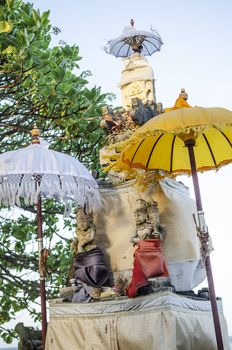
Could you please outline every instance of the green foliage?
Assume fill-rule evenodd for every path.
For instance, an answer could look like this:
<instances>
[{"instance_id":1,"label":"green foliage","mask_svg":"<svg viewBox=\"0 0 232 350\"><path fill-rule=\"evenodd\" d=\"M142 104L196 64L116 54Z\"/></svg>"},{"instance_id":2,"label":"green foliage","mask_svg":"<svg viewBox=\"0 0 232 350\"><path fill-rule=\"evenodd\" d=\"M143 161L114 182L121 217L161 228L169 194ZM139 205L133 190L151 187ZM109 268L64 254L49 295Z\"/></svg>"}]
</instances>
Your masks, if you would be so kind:
<instances>
[{"instance_id":1,"label":"green foliage","mask_svg":"<svg viewBox=\"0 0 232 350\"><path fill-rule=\"evenodd\" d=\"M40 293L38 278L38 262L37 225L35 212L34 208L30 208L30 212L18 208L10 218L6 218L8 211L2 208L2 215L0 219L0 301L1 305L0 320L0 324L10 321L21 309L27 309L31 315L35 320L40 319L40 314L34 309L33 302L37 304ZM72 258L72 253L70 249L70 240L67 236L72 237L73 232L75 232L75 222L74 217L62 223L63 206L50 200L43 200L43 225L44 241L50 252L47 263L47 275L46 282L47 298L58 297L60 287L65 285L67 279ZM0 326L0 332L2 337L6 340L12 339L13 334L12 331L5 331L5 328Z\"/></svg>"},{"instance_id":2,"label":"green foliage","mask_svg":"<svg viewBox=\"0 0 232 350\"><path fill-rule=\"evenodd\" d=\"M52 27L49 18L49 11L42 13L34 9L32 4L17 0L0 0L0 153L30 144L30 132L35 124L40 128L42 136L50 143L52 148L76 156L91 170L99 170L98 152L103 142L103 132L99 127L99 119L101 115L101 109L113 95L102 94L99 87L88 88L88 82L89 72L79 72L79 47L75 45L71 46L65 44L50 48L51 36L59 34L60 30ZM35 208L31 207L20 211L14 211L18 215L7 216L8 209L1 208L0 217L0 334L7 342L11 342L15 333L5 328L4 323L14 318L18 311L27 309L36 320L39 316L33 305L39 295L38 275L37 226L35 215ZM46 287L48 298L57 297L59 288L66 283L72 256L70 249L70 238L75 231L75 217L62 223L61 216L64 208L58 203L48 200L43 202L43 225L46 247L52 249L47 261L47 269L48 273Z\"/></svg>"},{"instance_id":3,"label":"green foliage","mask_svg":"<svg viewBox=\"0 0 232 350\"><path fill-rule=\"evenodd\" d=\"M0 132L1 152L27 144L29 140L29 133L35 123L40 128L43 136L58 150L60 149L77 157L93 170L98 166L98 150L103 138L103 133L99 126L99 118L101 114L101 107L106 104L106 99L111 97L111 95L102 94L100 88L94 87L90 89L87 86L89 72L79 72L79 49L77 45L70 46L66 44L50 48L51 35L53 30L49 20L49 11L42 13L34 9L32 4L24 3L20 0L5 1L5 5L0 5L0 10L2 22L10 23L12 27L10 31L3 30L0 35Z\"/></svg>"}]
</instances>

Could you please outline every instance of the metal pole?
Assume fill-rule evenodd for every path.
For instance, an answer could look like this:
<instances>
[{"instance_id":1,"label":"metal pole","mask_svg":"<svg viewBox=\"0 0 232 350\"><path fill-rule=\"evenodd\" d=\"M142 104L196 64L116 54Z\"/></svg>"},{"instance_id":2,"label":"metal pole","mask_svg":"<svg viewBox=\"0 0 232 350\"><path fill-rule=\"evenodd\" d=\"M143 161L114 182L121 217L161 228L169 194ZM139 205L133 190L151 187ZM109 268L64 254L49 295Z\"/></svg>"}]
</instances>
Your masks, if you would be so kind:
<instances>
[{"instance_id":1,"label":"metal pole","mask_svg":"<svg viewBox=\"0 0 232 350\"><path fill-rule=\"evenodd\" d=\"M223 342L220 323L218 310L216 297L215 292L214 283L211 265L210 257L208 254L205 261L205 265L208 283L209 293L213 317L215 331L218 350L224 350ZM196 140L193 139L185 141L185 146L187 146L188 150L191 168L193 183L196 201L197 211L203 214L203 210L199 185L198 178L194 150L195 141Z\"/></svg>"},{"instance_id":2,"label":"metal pole","mask_svg":"<svg viewBox=\"0 0 232 350\"><path fill-rule=\"evenodd\" d=\"M46 304L46 300L45 281L45 277L41 268L41 261L43 246L43 240L42 219L41 198L39 198L37 203L36 205L37 211L37 215L38 235L38 243L39 263L40 284L40 291L41 305L42 325L42 338L43 350L45 350L45 344L47 328L47 323Z\"/></svg>"}]
</instances>

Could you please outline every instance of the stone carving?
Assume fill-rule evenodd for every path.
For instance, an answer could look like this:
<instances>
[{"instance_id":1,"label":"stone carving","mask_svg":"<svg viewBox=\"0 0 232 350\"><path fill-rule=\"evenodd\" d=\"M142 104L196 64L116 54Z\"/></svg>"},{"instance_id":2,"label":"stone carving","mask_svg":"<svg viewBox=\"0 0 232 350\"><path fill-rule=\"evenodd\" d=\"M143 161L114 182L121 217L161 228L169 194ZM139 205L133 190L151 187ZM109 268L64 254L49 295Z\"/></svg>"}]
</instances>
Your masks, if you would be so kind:
<instances>
[{"instance_id":1,"label":"stone carving","mask_svg":"<svg viewBox=\"0 0 232 350\"><path fill-rule=\"evenodd\" d=\"M159 114L164 113L164 111L163 106L161 102L158 102L157 104L157 108L156 115L161 115Z\"/></svg>"},{"instance_id":2,"label":"stone carving","mask_svg":"<svg viewBox=\"0 0 232 350\"><path fill-rule=\"evenodd\" d=\"M120 145L133 134L134 131L156 115L163 112L162 105L160 102L157 106L153 100L149 100L144 104L139 98L135 97L136 98L132 98L132 106L130 110L126 110L122 108L114 110L106 106L102 108L102 118L100 122L100 127L104 129L107 133L106 144L100 151L100 164L103 166L107 166L117 160L120 153L122 149ZM107 179L110 183L115 184L121 183L126 181L126 176L123 172L113 171L108 169L108 174Z\"/></svg>"},{"instance_id":3,"label":"stone carving","mask_svg":"<svg viewBox=\"0 0 232 350\"><path fill-rule=\"evenodd\" d=\"M93 299L100 299L102 296L102 287L109 287L110 283L109 273L106 264L104 255L101 249L96 245L94 240L96 233L93 217L92 215L87 213L84 208L77 208L77 227L76 236L72 244L72 248L74 252L74 255L69 275L71 287L65 287L60 289L60 293L64 296L64 301L79 302L89 302Z\"/></svg>"},{"instance_id":4,"label":"stone carving","mask_svg":"<svg viewBox=\"0 0 232 350\"><path fill-rule=\"evenodd\" d=\"M153 291L151 279L155 277L162 277L163 279L162 283L169 284L169 275L163 253L162 242L162 237L164 233L164 229L161 224L160 226L158 206L157 202L147 202L142 199L137 200L138 205L134 213L136 221L136 234L131 238L131 242L136 245L136 249L134 253L134 264L132 278L127 290L127 295L130 297L134 297L142 291L142 294L147 294Z\"/></svg>"},{"instance_id":5,"label":"stone carving","mask_svg":"<svg viewBox=\"0 0 232 350\"><path fill-rule=\"evenodd\" d=\"M20 339L18 345L18 350L41 350L43 349L42 342L42 333L40 330L36 330L32 327L27 327L21 322L15 326L15 331L18 335Z\"/></svg>"},{"instance_id":6,"label":"stone carving","mask_svg":"<svg viewBox=\"0 0 232 350\"><path fill-rule=\"evenodd\" d=\"M137 243L141 240L150 239L164 239L165 229L160 223L159 214L158 203L154 201L148 202L142 199L137 200L138 206L134 212L136 223L136 231L135 235L131 239L131 243Z\"/></svg>"},{"instance_id":7,"label":"stone carving","mask_svg":"<svg viewBox=\"0 0 232 350\"><path fill-rule=\"evenodd\" d=\"M122 141L127 138L131 136L132 133L135 128L135 124L129 112L127 112L122 108L114 110L113 110L107 106L106 106L102 108L102 119L100 123L100 127L104 129L108 135L107 140L107 144L111 144Z\"/></svg>"},{"instance_id":8,"label":"stone carving","mask_svg":"<svg viewBox=\"0 0 232 350\"><path fill-rule=\"evenodd\" d=\"M78 253L88 251L96 247L94 240L96 232L95 226L93 221L93 217L91 214L87 214L84 208L78 208L77 211L77 223L76 240L74 240L74 242L73 247L75 252Z\"/></svg>"},{"instance_id":9,"label":"stone carving","mask_svg":"<svg viewBox=\"0 0 232 350\"><path fill-rule=\"evenodd\" d=\"M142 101L142 100L136 97L134 98L132 98L132 110L130 113L132 119L136 127L140 127L141 126L156 115L156 111L157 105L151 100L147 100L147 101L144 105Z\"/></svg>"},{"instance_id":10,"label":"stone carving","mask_svg":"<svg viewBox=\"0 0 232 350\"><path fill-rule=\"evenodd\" d=\"M152 238L152 233L153 229L148 219L147 204L145 200L140 199L136 202L139 202L139 206L135 209L134 213L136 225L136 230L135 235L131 237L131 242L136 244L137 243L141 240Z\"/></svg>"},{"instance_id":11,"label":"stone carving","mask_svg":"<svg viewBox=\"0 0 232 350\"><path fill-rule=\"evenodd\" d=\"M147 206L148 219L151 225L153 230L152 233L152 238L161 238L163 241L166 231L166 230L164 226L160 224L160 218L158 204L156 201L152 201L150 202L146 202L148 203Z\"/></svg>"},{"instance_id":12,"label":"stone carving","mask_svg":"<svg viewBox=\"0 0 232 350\"><path fill-rule=\"evenodd\" d=\"M127 110L131 108L132 104L131 99L135 97L139 98L144 104L149 100L155 101L155 95L154 78L153 71L146 58L138 52L135 52L134 54L128 57L123 60L125 68L122 72L121 77L120 85L122 93L123 107Z\"/></svg>"}]
</instances>

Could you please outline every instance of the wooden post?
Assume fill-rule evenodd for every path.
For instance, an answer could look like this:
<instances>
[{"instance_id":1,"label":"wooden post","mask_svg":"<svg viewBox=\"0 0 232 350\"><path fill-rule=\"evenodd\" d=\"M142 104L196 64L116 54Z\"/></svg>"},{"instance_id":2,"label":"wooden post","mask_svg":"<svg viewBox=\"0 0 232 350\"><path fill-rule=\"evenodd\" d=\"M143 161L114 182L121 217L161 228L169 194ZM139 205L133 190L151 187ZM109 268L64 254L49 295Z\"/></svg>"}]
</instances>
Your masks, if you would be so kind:
<instances>
[{"instance_id":1,"label":"wooden post","mask_svg":"<svg viewBox=\"0 0 232 350\"><path fill-rule=\"evenodd\" d=\"M45 344L47 329L47 323L46 304L46 300L45 281L45 277L43 272L41 268L41 254L43 250L43 240L42 219L41 198L39 198L37 203L36 205L37 211L37 215L38 235L38 244L39 264L40 285L40 293L41 305L42 325L42 336L43 350L45 350Z\"/></svg>"},{"instance_id":2,"label":"wooden post","mask_svg":"<svg viewBox=\"0 0 232 350\"><path fill-rule=\"evenodd\" d=\"M205 265L208 283L209 293L213 317L215 331L218 350L224 350L223 342L220 323L218 310L216 297L215 292L214 283L211 265L210 257L208 254L205 260ZM195 195L197 209L198 213L203 214L203 209L202 204L199 184L195 158L194 151L195 139L185 140L185 145L188 149L191 168L193 183Z\"/></svg>"}]
</instances>

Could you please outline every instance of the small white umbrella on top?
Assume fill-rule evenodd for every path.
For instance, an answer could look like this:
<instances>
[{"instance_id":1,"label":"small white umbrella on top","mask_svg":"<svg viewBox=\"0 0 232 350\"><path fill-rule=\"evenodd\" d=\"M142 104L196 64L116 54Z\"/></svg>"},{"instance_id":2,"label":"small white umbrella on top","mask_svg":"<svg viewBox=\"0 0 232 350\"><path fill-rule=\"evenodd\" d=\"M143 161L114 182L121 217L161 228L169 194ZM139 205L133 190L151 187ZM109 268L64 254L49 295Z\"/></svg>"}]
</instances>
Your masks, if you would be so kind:
<instances>
[{"instance_id":1,"label":"small white umbrella on top","mask_svg":"<svg viewBox=\"0 0 232 350\"><path fill-rule=\"evenodd\" d=\"M114 39L109 40L107 44L104 48L106 53L110 54L116 57L130 57L133 53L138 52L145 56L150 56L154 53L160 50L163 43L161 38L159 34L156 30L152 29L149 31L139 30L135 29L134 25L134 21L132 18L130 22L131 25L124 28L123 34Z\"/></svg>"}]
</instances>

